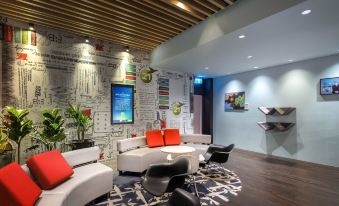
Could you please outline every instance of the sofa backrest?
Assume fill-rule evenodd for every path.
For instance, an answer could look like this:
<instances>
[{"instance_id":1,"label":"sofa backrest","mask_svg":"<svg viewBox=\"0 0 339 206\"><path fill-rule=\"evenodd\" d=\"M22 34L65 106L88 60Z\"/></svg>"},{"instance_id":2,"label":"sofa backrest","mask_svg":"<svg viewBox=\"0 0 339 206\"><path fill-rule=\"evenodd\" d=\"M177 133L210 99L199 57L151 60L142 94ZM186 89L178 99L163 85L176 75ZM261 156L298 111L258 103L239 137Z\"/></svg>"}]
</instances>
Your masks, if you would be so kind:
<instances>
[{"instance_id":1,"label":"sofa backrest","mask_svg":"<svg viewBox=\"0 0 339 206\"><path fill-rule=\"evenodd\" d=\"M94 162L98 160L99 160L100 154L100 148L97 146L93 147L87 148L62 153L63 156L70 165L71 167L75 167L75 166L87 163Z\"/></svg>"},{"instance_id":2,"label":"sofa backrest","mask_svg":"<svg viewBox=\"0 0 339 206\"><path fill-rule=\"evenodd\" d=\"M181 134L181 142L184 143L190 143L207 144L211 144L211 135L197 134Z\"/></svg>"},{"instance_id":3,"label":"sofa backrest","mask_svg":"<svg viewBox=\"0 0 339 206\"><path fill-rule=\"evenodd\" d=\"M140 137L131 138L117 141L117 149L119 153L122 153L136 148L143 147L147 146L146 137L147 136L138 136ZM181 134L180 137L182 143L190 143L207 144L211 144L211 135L195 134Z\"/></svg>"},{"instance_id":4,"label":"sofa backrest","mask_svg":"<svg viewBox=\"0 0 339 206\"><path fill-rule=\"evenodd\" d=\"M146 146L147 144L146 140L146 136L138 136L140 137L136 137L122 140L118 140L117 143L117 149L119 153L121 153L135 148L142 147Z\"/></svg>"}]
</instances>

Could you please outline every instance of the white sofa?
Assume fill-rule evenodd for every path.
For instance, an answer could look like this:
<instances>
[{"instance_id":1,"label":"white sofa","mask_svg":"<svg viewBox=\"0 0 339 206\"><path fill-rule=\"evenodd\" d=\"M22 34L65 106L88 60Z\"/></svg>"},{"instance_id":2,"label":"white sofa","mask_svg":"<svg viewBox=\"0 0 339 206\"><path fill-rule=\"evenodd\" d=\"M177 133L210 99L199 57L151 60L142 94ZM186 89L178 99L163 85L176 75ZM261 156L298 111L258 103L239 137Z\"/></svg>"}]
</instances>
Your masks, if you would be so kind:
<instances>
[{"instance_id":1,"label":"white sofa","mask_svg":"<svg viewBox=\"0 0 339 206\"><path fill-rule=\"evenodd\" d=\"M117 141L117 148L119 153L117 157L117 168L119 172L134 172L141 173L148 169L151 164L163 163L167 161L166 156L168 155L159 150L163 147L148 148L145 135L138 137L122 140ZM182 145L190 146L196 149L195 154L196 156L200 154L205 154L208 148L208 145L211 144L211 135L193 134L181 134L180 136Z\"/></svg>"},{"instance_id":2,"label":"white sofa","mask_svg":"<svg viewBox=\"0 0 339 206\"><path fill-rule=\"evenodd\" d=\"M40 198L36 204L36 206L83 206L100 196L108 193L112 190L113 184L113 170L101 163L96 162L99 158L100 150L98 147L93 147L62 153L67 162L73 167L74 173L71 178L51 190L44 190L41 195ZM22 168L32 177L27 166L22 164Z\"/></svg>"}]
</instances>

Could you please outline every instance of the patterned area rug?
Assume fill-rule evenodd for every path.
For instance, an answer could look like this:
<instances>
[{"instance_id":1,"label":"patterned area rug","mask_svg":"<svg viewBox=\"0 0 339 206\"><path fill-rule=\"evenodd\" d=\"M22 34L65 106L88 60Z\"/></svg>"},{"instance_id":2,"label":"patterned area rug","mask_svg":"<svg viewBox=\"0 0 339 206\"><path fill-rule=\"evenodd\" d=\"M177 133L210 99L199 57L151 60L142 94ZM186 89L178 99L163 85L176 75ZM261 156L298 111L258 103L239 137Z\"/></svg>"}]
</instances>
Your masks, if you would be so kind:
<instances>
[{"instance_id":1,"label":"patterned area rug","mask_svg":"<svg viewBox=\"0 0 339 206\"><path fill-rule=\"evenodd\" d=\"M201 202L201 205L205 206L210 205L225 205L229 200L229 196L236 196L241 190L241 182L238 176L233 172L219 166L213 165L211 169L219 174L206 174L202 171L199 171L194 175ZM118 176L114 178L114 185L109 198L105 197L100 198L95 201L94 206L138 206L157 205L158 203L167 202L172 193L167 193L160 197L155 197L147 192L141 185L141 178L128 176ZM183 189L190 192L195 195L194 185L187 180Z\"/></svg>"}]
</instances>

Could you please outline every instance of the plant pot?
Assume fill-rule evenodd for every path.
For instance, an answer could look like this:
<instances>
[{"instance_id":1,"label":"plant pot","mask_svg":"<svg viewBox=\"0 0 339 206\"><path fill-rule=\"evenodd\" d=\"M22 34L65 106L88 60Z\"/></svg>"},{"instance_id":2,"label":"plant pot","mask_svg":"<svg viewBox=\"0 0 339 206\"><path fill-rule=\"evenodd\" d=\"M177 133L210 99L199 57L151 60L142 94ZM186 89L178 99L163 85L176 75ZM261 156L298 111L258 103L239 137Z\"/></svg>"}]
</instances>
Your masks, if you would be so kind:
<instances>
[{"instance_id":1,"label":"plant pot","mask_svg":"<svg viewBox=\"0 0 339 206\"><path fill-rule=\"evenodd\" d=\"M72 140L71 145L72 150L76 150L86 148L93 147L94 145L94 141L91 139L84 139L84 141L78 140Z\"/></svg>"},{"instance_id":2,"label":"plant pot","mask_svg":"<svg viewBox=\"0 0 339 206\"><path fill-rule=\"evenodd\" d=\"M8 151L6 151L1 154L0 155L0 168L1 168L9 164L14 160L13 155L14 151L12 150Z\"/></svg>"}]
</instances>

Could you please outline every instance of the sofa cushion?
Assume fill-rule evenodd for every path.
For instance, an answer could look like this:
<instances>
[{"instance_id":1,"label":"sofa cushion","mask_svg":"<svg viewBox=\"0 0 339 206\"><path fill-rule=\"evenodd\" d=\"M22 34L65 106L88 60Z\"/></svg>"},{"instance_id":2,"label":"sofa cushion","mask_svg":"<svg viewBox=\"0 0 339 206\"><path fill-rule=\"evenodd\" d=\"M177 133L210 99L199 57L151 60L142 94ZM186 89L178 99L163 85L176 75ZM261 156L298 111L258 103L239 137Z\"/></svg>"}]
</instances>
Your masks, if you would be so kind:
<instances>
[{"instance_id":1,"label":"sofa cushion","mask_svg":"<svg viewBox=\"0 0 339 206\"><path fill-rule=\"evenodd\" d=\"M165 129L164 133L164 137L165 145L179 145L181 141L180 140L180 136L179 129Z\"/></svg>"},{"instance_id":2,"label":"sofa cushion","mask_svg":"<svg viewBox=\"0 0 339 206\"><path fill-rule=\"evenodd\" d=\"M33 206L38 199L42 191L30 178L20 166L16 163L12 163L0 169L0 195L1 205L12 206Z\"/></svg>"},{"instance_id":3,"label":"sofa cushion","mask_svg":"<svg viewBox=\"0 0 339 206\"><path fill-rule=\"evenodd\" d=\"M58 150L54 150L47 152L30 157L26 162L26 163L30 170L32 174L38 182L43 190L47 190L52 188L58 185L68 179L73 174L73 170Z\"/></svg>"},{"instance_id":4,"label":"sofa cushion","mask_svg":"<svg viewBox=\"0 0 339 206\"><path fill-rule=\"evenodd\" d=\"M157 147L164 146L164 141L162 135L161 130L149 130L151 131L146 131L146 139L148 147L152 148L153 147Z\"/></svg>"}]
</instances>

